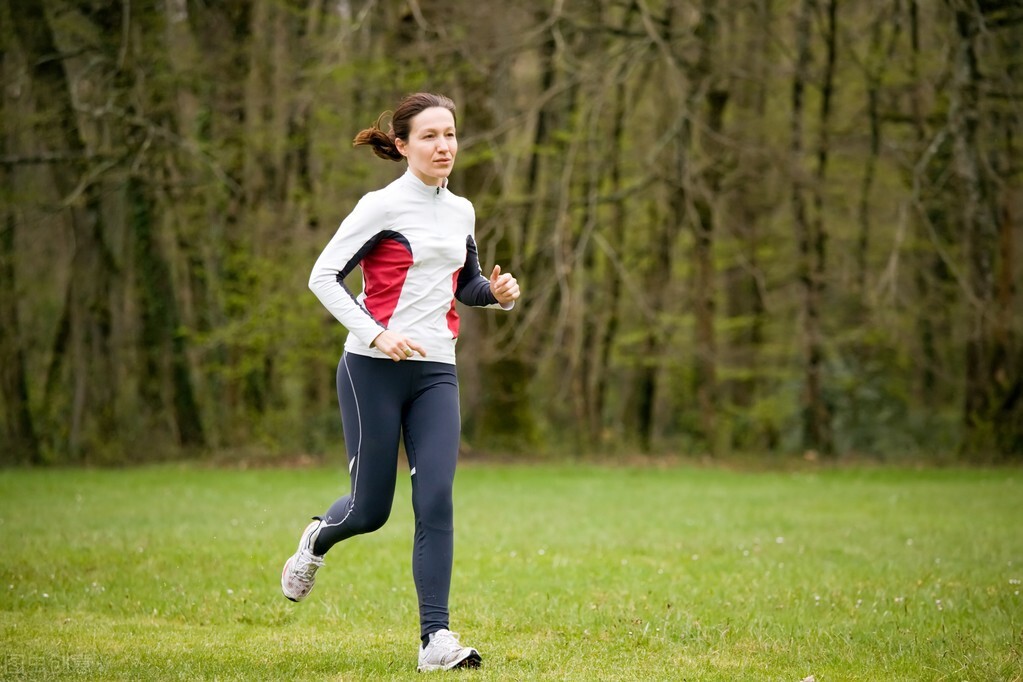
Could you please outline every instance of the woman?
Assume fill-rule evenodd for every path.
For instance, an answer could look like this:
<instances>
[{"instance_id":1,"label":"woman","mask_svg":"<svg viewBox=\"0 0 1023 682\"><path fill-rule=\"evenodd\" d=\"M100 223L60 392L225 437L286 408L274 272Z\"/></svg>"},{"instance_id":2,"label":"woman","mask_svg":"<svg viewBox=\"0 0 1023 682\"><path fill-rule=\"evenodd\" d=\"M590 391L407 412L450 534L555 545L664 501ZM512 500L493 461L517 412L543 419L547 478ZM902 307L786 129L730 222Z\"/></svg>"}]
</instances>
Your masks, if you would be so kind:
<instances>
[{"instance_id":1,"label":"woman","mask_svg":"<svg viewBox=\"0 0 1023 682\"><path fill-rule=\"evenodd\" d=\"M453 553L452 488L461 433L454 352L460 323L454 300L470 305L511 309L520 292L516 279L495 266L489 279L481 274L474 236L474 209L470 202L446 190L457 152L455 105L449 98L422 92L405 97L394 112L387 134L378 124L357 134L354 145L369 145L380 158L408 162L405 174L382 189L363 196L316 261L308 284L327 309L350 331L336 374L352 490L306 527L296 552L284 565L281 589L290 600L299 601L309 593L327 550L347 538L379 529L389 516L394 493L399 437L403 437L411 473L415 525L413 575L418 597L421 628L418 669L424 671L480 666L481 658L474 648L462 646L449 627L448 603ZM363 291L356 297L344 284L345 277L358 265L363 271Z\"/></svg>"}]
</instances>

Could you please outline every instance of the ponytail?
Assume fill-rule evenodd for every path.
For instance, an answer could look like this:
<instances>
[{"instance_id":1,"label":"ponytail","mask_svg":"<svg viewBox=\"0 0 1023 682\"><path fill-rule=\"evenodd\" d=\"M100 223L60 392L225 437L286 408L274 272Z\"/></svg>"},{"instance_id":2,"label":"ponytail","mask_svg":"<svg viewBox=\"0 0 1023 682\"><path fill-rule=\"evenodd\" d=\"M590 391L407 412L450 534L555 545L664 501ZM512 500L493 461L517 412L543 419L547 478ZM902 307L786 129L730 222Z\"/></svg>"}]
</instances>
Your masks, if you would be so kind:
<instances>
[{"instance_id":1,"label":"ponytail","mask_svg":"<svg viewBox=\"0 0 1023 682\"><path fill-rule=\"evenodd\" d=\"M360 131L353 140L353 146L371 146L375 155L382 159L396 161L401 161L403 157L396 147L395 141L396 137L391 126L388 134L381 129L381 121L391 112L383 112L372 127Z\"/></svg>"}]
</instances>

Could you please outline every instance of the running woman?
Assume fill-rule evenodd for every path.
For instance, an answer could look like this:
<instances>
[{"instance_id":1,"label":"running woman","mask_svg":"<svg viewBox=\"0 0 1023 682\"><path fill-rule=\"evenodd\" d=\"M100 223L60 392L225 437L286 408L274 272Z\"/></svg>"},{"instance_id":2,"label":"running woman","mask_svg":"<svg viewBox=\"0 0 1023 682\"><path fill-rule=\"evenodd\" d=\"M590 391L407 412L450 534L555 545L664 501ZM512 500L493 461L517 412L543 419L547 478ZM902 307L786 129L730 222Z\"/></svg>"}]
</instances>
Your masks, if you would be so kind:
<instances>
[{"instance_id":1,"label":"running woman","mask_svg":"<svg viewBox=\"0 0 1023 682\"><path fill-rule=\"evenodd\" d=\"M455 299L467 305L511 309L521 293L516 279L496 265L488 278L481 273L474 235L475 213L471 203L446 189L457 153L455 105L448 97L420 92L403 99L392 115L388 133L380 128L385 115L355 137L354 146L369 145L379 158L407 162L406 173L382 189L366 194L343 222L314 265L308 285L324 305L349 331L337 372L337 386L350 475L350 490L304 529L296 552L284 565L281 582L284 595L296 603L308 595L328 550L350 537L380 529L389 517L395 488L399 438L403 438L411 474L415 528L412 569L419 604L421 645L418 652L418 670L427 671L481 666L478 650L462 645L449 627L448 605L453 556L453 515L452 492L460 435L460 417L454 352L460 324ZM356 297L343 281L357 266L362 268L363 290Z\"/></svg>"}]
</instances>

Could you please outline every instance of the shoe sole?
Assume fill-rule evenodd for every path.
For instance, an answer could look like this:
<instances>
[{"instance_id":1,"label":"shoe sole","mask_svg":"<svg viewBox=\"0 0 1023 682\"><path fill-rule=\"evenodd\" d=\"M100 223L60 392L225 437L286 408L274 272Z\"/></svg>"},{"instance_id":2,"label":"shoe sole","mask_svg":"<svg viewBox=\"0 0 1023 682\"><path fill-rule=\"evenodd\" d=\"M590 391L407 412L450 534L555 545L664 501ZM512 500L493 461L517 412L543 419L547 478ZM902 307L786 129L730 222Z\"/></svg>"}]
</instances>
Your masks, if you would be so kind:
<instances>
[{"instance_id":1,"label":"shoe sole","mask_svg":"<svg viewBox=\"0 0 1023 682\"><path fill-rule=\"evenodd\" d=\"M434 665L416 668L418 672L430 672L446 670L463 669L477 669L481 667L481 656L474 648L467 657L449 666Z\"/></svg>"},{"instance_id":2,"label":"shoe sole","mask_svg":"<svg viewBox=\"0 0 1023 682\"><path fill-rule=\"evenodd\" d=\"M471 654L465 659L454 666L454 668L464 668L477 669L481 667L481 657L479 653L473 650Z\"/></svg>"}]
</instances>

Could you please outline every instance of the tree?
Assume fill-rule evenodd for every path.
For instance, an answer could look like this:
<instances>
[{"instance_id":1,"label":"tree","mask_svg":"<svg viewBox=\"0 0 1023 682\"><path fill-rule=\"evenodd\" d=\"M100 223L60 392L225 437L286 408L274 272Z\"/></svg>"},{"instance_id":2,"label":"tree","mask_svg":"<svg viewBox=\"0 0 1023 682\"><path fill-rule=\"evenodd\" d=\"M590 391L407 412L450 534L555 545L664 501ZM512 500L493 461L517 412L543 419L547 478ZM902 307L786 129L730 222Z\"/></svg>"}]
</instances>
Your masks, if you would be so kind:
<instances>
[{"instance_id":1,"label":"tree","mask_svg":"<svg viewBox=\"0 0 1023 682\"><path fill-rule=\"evenodd\" d=\"M1017 28L1023 24L1023 12L1012 11L1012 3L990 3L978 6L953 1L951 5L956 31L949 127L952 132L955 169L963 193L959 219L964 231L967 266L968 321L965 349L965 375L964 416L966 429L965 450L975 456L988 456L992 453L1023 455L1023 426L1019 419L1023 390L1018 351L1007 316L1012 304L1011 268L1013 253L1006 240L1011 239L1012 228L1007 199L1000 196L998 176L992 171L1000 166L1012 174L1011 161L1014 156L1012 132L1017 117L1002 117L984 93L993 89L983 74L981 44L984 26L992 23L995 30ZM1008 54L989 47L987 61L1008 58ZM999 150L999 123L1007 129L1005 148ZM1001 84L1011 99L1016 84L1010 80Z\"/></svg>"},{"instance_id":2,"label":"tree","mask_svg":"<svg viewBox=\"0 0 1023 682\"><path fill-rule=\"evenodd\" d=\"M826 177L829 149L828 129L835 54L835 22L836 0L827 0L826 57L821 93L815 183L812 190L814 215L809 216L802 167L805 154L804 120L805 96L811 62L811 18L817 7L816 0L801 0L796 28L797 59L792 88L791 150L794 169L792 196L794 223L798 247L797 277L803 292L802 328L805 369L802 406L804 443L807 448L827 454L833 453L833 438L831 430L831 410L824 392L824 346L821 324L822 297L825 280L825 247L826 235L823 220L822 185Z\"/></svg>"},{"instance_id":3,"label":"tree","mask_svg":"<svg viewBox=\"0 0 1023 682\"><path fill-rule=\"evenodd\" d=\"M15 274L17 218L15 212L13 177L8 168L7 160L15 146L12 142L15 132L12 123L18 119L5 87L0 104L0 116L6 123L0 138L0 155L5 158L0 164L0 203L3 208L0 227L0 290L6 293L0 297L0 326L4 331L0 338L0 402L3 410L4 440L6 444L1 461L5 463L18 462L39 463L41 459L40 447L29 405L28 381L18 305L20 288ZM14 80L12 41L8 8L6 1L0 7L0 65L5 83Z\"/></svg>"},{"instance_id":4,"label":"tree","mask_svg":"<svg viewBox=\"0 0 1023 682\"><path fill-rule=\"evenodd\" d=\"M37 112L36 136L45 152L67 154L67 162L48 165L61 202L65 207L72 240L71 270L48 372L45 398L48 405L61 405L55 426L61 432L67 432L67 448L72 457L80 459L91 449L100 445L113 428L117 375L113 370L111 349L112 315L110 298L116 262L108 244L99 178L105 168L102 163L89 162L93 152L89 146L73 100L67 60L61 58L43 3L18 3L8 5L11 19L30 71Z\"/></svg>"}]
</instances>

